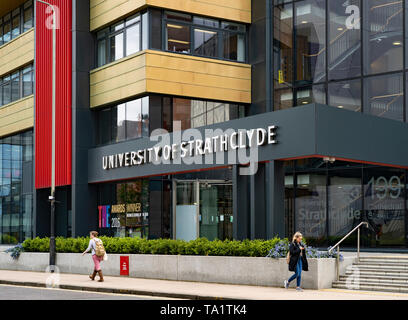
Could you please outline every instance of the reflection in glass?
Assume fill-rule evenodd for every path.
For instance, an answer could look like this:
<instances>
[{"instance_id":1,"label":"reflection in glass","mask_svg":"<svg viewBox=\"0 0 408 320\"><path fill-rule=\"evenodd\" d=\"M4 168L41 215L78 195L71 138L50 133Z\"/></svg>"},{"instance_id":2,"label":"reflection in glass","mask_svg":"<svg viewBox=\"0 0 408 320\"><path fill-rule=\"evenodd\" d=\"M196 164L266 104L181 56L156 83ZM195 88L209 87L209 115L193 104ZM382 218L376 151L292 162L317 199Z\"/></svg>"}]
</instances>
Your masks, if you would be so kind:
<instances>
[{"instance_id":1,"label":"reflection in glass","mask_svg":"<svg viewBox=\"0 0 408 320\"><path fill-rule=\"evenodd\" d=\"M401 246L405 244L405 217L404 198L405 172L401 170L388 168L374 168L372 169L366 169L364 173L364 216L374 230L371 230L363 240L366 246L376 247L381 246Z\"/></svg>"},{"instance_id":2,"label":"reflection in glass","mask_svg":"<svg viewBox=\"0 0 408 320\"><path fill-rule=\"evenodd\" d=\"M325 46L326 36L325 13L325 0L306 0L295 3L295 26L297 51L296 56L297 70L296 81L300 84L307 82L320 82L325 80L325 68L326 50Z\"/></svg>"},{"instance_id":3,"label":"reflection in glass","mask_svg":"<svg viewBox=\"0 0 408 320\"><path fill-rule=\"evenodd\" d=\"M214 31L198 29L194 29L194 53L200 55L212 57L218 57L217 47L218 49L218 34Z\"/></svg>"},{"instance_id":4,"label":"reflection in glass","mask_svg":"<svg viewBox=\"0 0 408 320\"><path fill-rule=\"evenodd\" d=\"M245 61L245 34L223 33L223 50L224 52L223 57L226 59L238 61L243 62Z\"/></svg>"},{"instance_id":5,"label":"reflection in glass","mask_svg":"<svg viewBox=\"0 0 408 320\"><path fill-rule=\"evenodd\" d=\"M141 99L139 99L126 103L126 135L127 139L138 138L142 136L142 104Z\"/></svg>"},{"instance_id":6,"label":"reflection in glass","mask_svg":"<svg viewBox=\"0 0 408 320\"><path fill-rule=\"evenodd\" d=\"M402 1L386 0L370 0L365 7L363 21L365 21L364 33L367 49L365 50L364 67L365 74L370 74L384 72L394 71L402 69L403 63L403 6Z\"/></svg>"},{"instance_id":7,"label":"reflection in glass","mask_svg":"<svg viewBox=\"0 0 408 320\"><path fill-rule=\"evenodd\" d=\"M277 90L276 94L280 96L287 94L290 90L288 87L292 86L293 78L293 21L292 4L288 5L284 5L276 6L274 10L274 62L275 66L274 69L275 89ZM279 102L282 98L277 97L275 101L279 103L277 110L284 109L292 105L292 103Z\"/></svg>"},{"instance_id":8,"label":"reflection in glass","mask_svg":"<svg viewBox=\"0 0 408 320\"><path fill-rule=\"evenodd\" d=\"M296 211L295 216L296 226L296 230L300 231L307 240L308 245L317 246L324 244L326 241L326 174L299 174L297 177L297 185L295 205Z\"/></svg>"},{"instance_id":9,"label":"reflection in glass","mask_svg":"<svg viewBox=\"0 0 408 320\"><path fill-rule=\"evenodd\" d=\"M395 75L389 75L373 77L365 80L365 88L367 95L367 100L364 107L365 112L377 116L396 120L403 121L403 110L404 106L403 97L403 79L402 74L397 74Z\"/></svg>"},{"instance_id":10,"label":"reflection in glass","mask_svg":"<svg viewBox=\"0 0 408 320\"><path fill-rule=\"evenodd\" d=\"M326 102L326 93L325 86L323 85L315 85L311 87L301 88L296 89L296 106L306 105L307 104L316 103L325 104Z\"/></svg>"},{"instance_id":11,"label":"reflection in glass","mask_svg":"<svg viewBox=\"0 0 408 320\"><path fill-rule=\"evenodd\" d=\"M133 26L126 29L126 55L129 55L137 52L140 51L140 24L137 24Z\"/></svg>"},{"instance_id":12,"label":"reflection in glass","mask_svg":"<svg viewBox=\"0 0 408 320\"><path fill-rule=\"evenodd\" d=\"M358 112L361 112L361 80L357 79L359 80L343 81L344 82L329 83L329 105L343 109L346 109Z\"/></svg>"},{"instance_id":13,"label":"reflection in glass","mask_svg":"<svg viewBox=\"0 0 408 320\"><path fill-rule=\"evenodd\" d=\"M330 175L328 188L329 230L329 245L333 245L339 241L345 235L361 222L362 216L362 201L361 178L361 170L344 170L340 171L330 172ZM355 236L346 241L343 245L355 245L356 241Z\"/></svg>"},{"instance_id":14,"label":"reflection in glass","mask_svg":"<svg viewBox=\"0 0 408 320\"><path fill-rule=\"evenodd\" d=\"M359 76L361 73L361 31L361 17L350 20L350 13L347 13L343 2L339 1L328 1L328 7L330 19L329 28L329 80L334 79L341 79ZM361 8L360 4L360 0L351 0L346 4L349 6L356 6L356 8Z\"/></svg>"},{"instance_id":15,"label":"reflection in glass","mask_svg":"<svg viewBox=\"0 0 408 320\"><path fill-rule=\"evenodd\" d=\"M119 34L114 36L110 38L111 61L115 61L124 57L124 50L123 37L123 33L121 33Z\"/></svg>"}]
</instances>

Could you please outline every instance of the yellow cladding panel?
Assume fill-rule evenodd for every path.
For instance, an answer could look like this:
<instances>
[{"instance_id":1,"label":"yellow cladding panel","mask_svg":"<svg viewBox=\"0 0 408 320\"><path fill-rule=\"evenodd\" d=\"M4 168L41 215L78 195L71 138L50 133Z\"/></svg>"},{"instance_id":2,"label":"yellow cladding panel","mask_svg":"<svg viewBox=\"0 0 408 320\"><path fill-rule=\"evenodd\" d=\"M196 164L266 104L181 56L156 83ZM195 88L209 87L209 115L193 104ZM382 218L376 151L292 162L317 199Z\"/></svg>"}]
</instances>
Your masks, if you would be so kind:
<instances>
[{"instance_id":1,"label":"yellow cladding panel","mask_svg":"<svg viewBox=\"0 0 408 320\"><path fill-rule=\"evenodd\" d=\"M251 103L251 69L250 65L238 63L226 62L219 60L195 57L184 55L152 51L148 51L146 59L147 92L156 93L197 98L245 103Z\"/></svg>"},{"instance_id":2,"label":"yellow cladding panel","mask_svg":"<svg viewBox=\"0 0 408 320\"><path fill-rule=\"evenodd\" d=\"M204 99L242 103L251 103L251 69L250 65L205 58L200 58L191 56L147 50L105 66L91 72L91 108L105 105L146 93L154 93Z\"/></svg>"},{"instance_id":3,"label":"yellow cladding panel","mask_svg":"<svg viewBox=\"0 0 408 320\"><path fill-rule=\"evenodd\" d=\"M1 107L0 110L0 137L6 136L18 132L28 129L33 128L34 124L34 97L32 94L31 96L21 99L17 101Z\"/></svg>"},{"instance_id":4,"label":"yellow cladding panel","mask_svg":"<svg viewBox=\"0 0 408 320\"><path fill-rule=\"evenodd\" d=\"M34 28L24 33L11 41L0 47L0 77L34 60Z\"/></svg>"},{"instance_id":5,"label":"yellow cladding panel","mask_svg":"<svg viewBox=\"0 0 408 320\"><path fill-rule=\"evenodd\" d=\"M90 27L91 31L98 29L128 14L139 10L147 6L153 6L177 11L181 11L193 14L201 15L247 23L251 23L251 0L91 0L90 11L91 18L90 23Z\"/></svg>"},{"instance_id":6,"label":"yellow cladding panel","mask_svg":"<svg viewBox=\"0 0 408 320\"><path fill-rule=\"evenodd\" d=\"M145 55L143 51L139 53L120 60L114 63L106 65L91 72L90 79L90 103L91 107L95 107L111 103L123 99L128 98L146 91L145 66Z\"/></svg>"}]
</instances>

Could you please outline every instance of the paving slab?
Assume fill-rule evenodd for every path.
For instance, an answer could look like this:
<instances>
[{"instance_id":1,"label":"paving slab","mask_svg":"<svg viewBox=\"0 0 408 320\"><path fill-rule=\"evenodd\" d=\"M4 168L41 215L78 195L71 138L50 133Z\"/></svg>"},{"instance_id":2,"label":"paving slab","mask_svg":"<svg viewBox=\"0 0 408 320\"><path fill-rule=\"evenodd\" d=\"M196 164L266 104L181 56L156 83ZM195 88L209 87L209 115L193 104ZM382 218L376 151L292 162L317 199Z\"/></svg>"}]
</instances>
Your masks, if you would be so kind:
<instances>
[{"instance_id":1,"label":"paving slab","mask_svg":"<svg viewBox=\"0 0 408 320\"><path fill-rule=\"evenodd\" d=\"M0 284L37 287L46 287L46 284L52 283L53 278L59 284L59 288L64 289L100 292L143 295L150 296L187 299L200 299L213 300L217 299L270 300L290 300L294 299L309 300L408 300L408 294L396 293L345 290L341 289L306 290L299 292L292 288L287 289L279 288L256 286L232 285L209 283L178 281L161 280L118 277L105 277L105 282L90 281L88 275L66 274L51 274L36 272L31 272L0 270Z\"/></svg>"}]
</instances>

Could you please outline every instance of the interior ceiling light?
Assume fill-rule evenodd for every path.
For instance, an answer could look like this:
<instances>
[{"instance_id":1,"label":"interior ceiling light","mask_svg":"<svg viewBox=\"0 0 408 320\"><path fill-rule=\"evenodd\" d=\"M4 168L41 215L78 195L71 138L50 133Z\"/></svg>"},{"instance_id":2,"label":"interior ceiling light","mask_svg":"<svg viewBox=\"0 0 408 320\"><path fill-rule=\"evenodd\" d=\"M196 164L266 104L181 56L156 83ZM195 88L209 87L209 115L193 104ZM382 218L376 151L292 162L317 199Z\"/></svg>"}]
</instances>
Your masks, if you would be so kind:
<instances>
[{"instance_id":1,"label":"interior ceiling light","mask_svg":"<svg viewBox=\"0 0 408 320\"><path fill-rule=\"evenodd\" d=\"M178 29L182 29L183 27L183 26L171 24L167 24L167 27L172 28Z\"/></svg>"},{"instance_id":2,"label":"interior ceiling light","mask_svg":"<svg viewBox=\"0 0 408 320\"><path fill-rule=\"evenodd\" d=\"M392 43L394 44L392 45L396 46L400 46L402 43L400 41L396 41Z\"/></svg>"}]
</instances>

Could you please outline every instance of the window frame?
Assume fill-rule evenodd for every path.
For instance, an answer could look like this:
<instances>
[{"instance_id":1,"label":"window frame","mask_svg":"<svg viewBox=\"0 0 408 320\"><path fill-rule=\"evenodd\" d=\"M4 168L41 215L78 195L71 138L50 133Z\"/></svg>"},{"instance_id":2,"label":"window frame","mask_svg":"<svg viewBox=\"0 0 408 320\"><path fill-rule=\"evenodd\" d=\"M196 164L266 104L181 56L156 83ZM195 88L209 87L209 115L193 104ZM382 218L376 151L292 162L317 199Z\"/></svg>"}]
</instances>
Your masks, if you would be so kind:
<instances>
[{"instance_id":1,"label":"window frame","mask_svg":"<svg viewBox=\"0 0 408 320\"><path fill-rule=\"evenodd\" d=\"M149 17L144 15L149 11L140 11L115 22L99 30L95 34L96 47L95 54L95 62L96 68L102 67L106 65L142 51L145 50L143 46L143 40L144 27L146 27L144 24L144 19L148 19L147 28L149 29ZM139 25L139 50L131 54L127 54L127 30L137 25ZM111 39L120 34L124 35L123 36L123 57L116 60L112 60L111 49ZM105 63L100 65L99 64L99 43L105 39ZM113 30L114 27L123 23L123 27L119 30ZM140 18L129 24L127 24L129 20L136 18L136 17ZM103 31L105 33L100 36L100 35ZM148 38L147 41L149 43Z\"/></svg>"},{"instance_id":2,"label":"window frame","mask_svg":"<svg viewBox=\"0 0 408 320\"><path fill-rule=\"evenodd\" d=\"M0 79L0 108L8 104L12 103L29 96L34 94L34 83L35 79L34 74L34 65L31 63L4 75ZM16 74L18 72L18 98L13 100L12 98L13 82L12 76ZM24 75L31 75L31 93L27 95L24 94ZM4 96L4 88L6 85L10 85L10 101L6 104L3 102L5 101ZM9 78L8 81L4 79ZM25 72L23 71L28 70Z\"/></svg>"},{"instance_id":3,"label":"window frame","mask_svg":"<svg viewBox=\"0 0 408 320\"><path fill-rule=\"evenodd\" d=\"M28 0L19 6L8 12L2 16L0 16L0 26L1 34L0 47L17 38L34 27L35 23L34 18L34 6L32 0ZM26 11L31 10L31 27L26 30L25 27L24 15ZM13 19L18 17L19 22L18 30L18 34L13 36ZM4 41L4 27L7 23L10 28L10 36L8 41Z\"/></svg>"},{"instance_id":4,"label":"window frame","mask_svg":"<svg viewBox=\"0 0 408 320\"><path fill-rule=\"evenodd\" d=\"M208 17L190 14L191 22L168 18L167 13L173 13L177 14L180 12L168 10L162 10L162 31L161 29L162 37L162 43L161 47L162 51L180 54L216 59L241 63L248 63L248 29L246 24L220 19L216 19L212 17ZM181 25L190 28L190 53L175 52L167 49L167 41L166 37L167 33L167 25L168 23ZM195 31L196 29L213 32L217 32L217 56L208 56L195 53L194 51L196 41L195 36ZM224 58L224 34L233 35L242 35L244 38L244 55L245 57L243 61ZM245 28L245 31L240 31L230 30L223 28L223 24L234 24ZM197 19L217 21L218 27L209 26L195 22L195 19Z\"/></svg>"}]
</instances>

